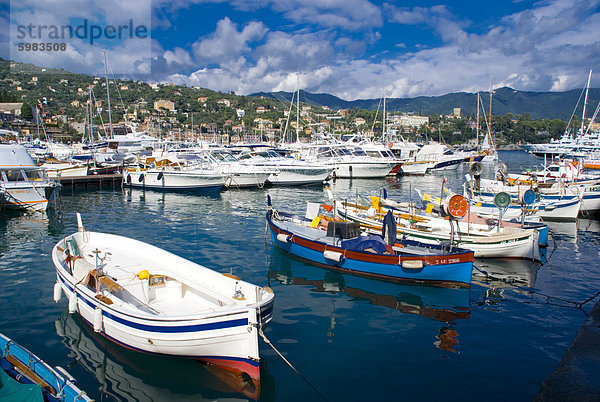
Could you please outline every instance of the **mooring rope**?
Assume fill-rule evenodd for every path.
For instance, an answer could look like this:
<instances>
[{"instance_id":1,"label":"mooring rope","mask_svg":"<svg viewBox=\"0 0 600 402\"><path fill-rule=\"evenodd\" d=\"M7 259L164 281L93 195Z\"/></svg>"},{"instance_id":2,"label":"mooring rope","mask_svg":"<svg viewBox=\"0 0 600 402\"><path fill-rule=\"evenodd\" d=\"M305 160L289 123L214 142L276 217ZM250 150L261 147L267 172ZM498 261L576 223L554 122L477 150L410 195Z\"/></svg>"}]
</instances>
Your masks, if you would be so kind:
<instances>
[{"instance_id":1,"label":"mooring rope","mask_svg":"<svg viewBox=\"0 0 600 402\"><path fill-rule=\"evenodd\" d=\"M583 310L583 306L597 297L600 296L600 291L589 297L582 302L568 300L559 297L546 294L538 291L533 288L526 286L521 286L496 277L490 274L484 270L482 270L473 265L474 268L481 273L487 278L499 280L517 289L527 291L532 293L532 294L541 296L547 298L547 303L551 300L557 300L561 302L569 304L574 305L574 307L583 311L587 315L589 314Z\"/></svg>"},{"instance_id":2,"label":"mooring rope","mask_svg":"<svg viewBox=\"0 0 600 402\"><path fill-rule=\"evenodd\" d=\"M265 342L272 347L275 352L283 359L285 363L287 363L289 367L309 385L324 401L329 400L305 377L284 357L263 333L262 328L260 328L259 333Z\"/></svg>"}]
</instances>

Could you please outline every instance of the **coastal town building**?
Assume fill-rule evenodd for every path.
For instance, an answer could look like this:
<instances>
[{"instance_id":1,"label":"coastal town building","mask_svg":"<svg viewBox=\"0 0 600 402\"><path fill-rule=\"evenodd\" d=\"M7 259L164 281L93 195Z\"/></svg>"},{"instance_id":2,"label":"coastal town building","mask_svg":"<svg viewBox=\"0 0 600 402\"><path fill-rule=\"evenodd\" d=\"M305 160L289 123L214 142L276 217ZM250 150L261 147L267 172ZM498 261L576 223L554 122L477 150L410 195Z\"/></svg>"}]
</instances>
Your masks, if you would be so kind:
<instances>
[{"instance_id":1,"label":"coastal town building","mask_svg":"<svg viewBox=\"0 0 600 402\"><path fill-rule=\"evenodd\" d=\"M159 110L163 108L169 111L175 111L175 106L174 102L167 100L159 100L154 102L154 109Z\"/></svg>"}]
</instances>

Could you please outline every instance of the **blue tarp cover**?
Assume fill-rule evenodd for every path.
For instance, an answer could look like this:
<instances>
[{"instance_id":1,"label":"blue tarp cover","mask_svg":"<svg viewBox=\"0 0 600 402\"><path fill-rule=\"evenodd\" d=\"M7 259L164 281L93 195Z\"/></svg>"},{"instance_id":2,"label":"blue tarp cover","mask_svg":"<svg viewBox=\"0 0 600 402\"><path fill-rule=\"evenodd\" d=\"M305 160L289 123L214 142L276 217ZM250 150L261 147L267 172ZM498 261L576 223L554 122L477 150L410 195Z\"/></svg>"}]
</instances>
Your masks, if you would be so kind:
<instances>
[{"instance_id":1,"label":"blue tarp cover","mask_svg":"<svg viewBox=\"0 0 600 402\"><path fill-rule=\"evenodd\" d=\"M382 254L388 250L385 242L380 236L374 235L370 235L368 236L360 236L356 238L345 240L341 242L341 247L348 250L353 251L364 251L367 249L371 248L378 253Z\"/></svg>"}]
</instances>

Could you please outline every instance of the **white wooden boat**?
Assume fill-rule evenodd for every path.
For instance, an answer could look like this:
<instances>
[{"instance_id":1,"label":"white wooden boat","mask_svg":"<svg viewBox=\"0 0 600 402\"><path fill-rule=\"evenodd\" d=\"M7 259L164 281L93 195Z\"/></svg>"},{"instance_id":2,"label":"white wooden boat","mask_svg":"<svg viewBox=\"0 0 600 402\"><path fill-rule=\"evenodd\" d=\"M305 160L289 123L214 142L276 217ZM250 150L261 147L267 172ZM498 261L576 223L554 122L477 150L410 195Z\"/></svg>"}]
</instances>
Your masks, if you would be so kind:
<instances>
[{"instance_id":1,"label":"white wooden boat","mask_svg":"<svg viewBox=\"0 0 600 402\"><path fill-rule=\"evenodd\" d=\"M55 321L55 329L63 344L69 351L69 356L77 361L77 366L83 369L98 382L98 389L101 393L101 400L130 401L179 401L183 398L189 400L205 400L202 394L209 390L241 394L246 398L258 400L260 395L260 382L245 375L207 364L200 364L193 360L171 359L160 356L124 352L122 346L106 341L89 329L87 323L65 310ZM167 375L161 376L164 380L156 382L148 379L154 378L155 367L159 367ZM192 380L195 388L192 394L181 395L181 388L188 387Z\"/></svg>"},{"instance_id":2,"label":"white wooden boat","mask_svg":"<svg viewBox=\"0 0 600 402\"><path fill-rule=\"evenodd\" d=\"M472 250L477 258L510 258L542 261L540 250L540 239L543 247L547 241L548 227L542 224L534 225L527 229L521 228L506 222L498 229L496 220L487 224L464 220L449 220L431 215L422 214L416 215L407 210L401 210L390 206L386 207L374 208L347 202L341 202L337 204L338 214L347 219L357 222L375 232L381 231L384 214L389 210L393 211L396 220L398 236L409 239L429 244L447 244L452 242L459 247ZM465 209L468 201L464 200Z\"/></svg>"},{"instance_id":3,"label":"white wooden boat","mask_svg":"<svg viewBox=\"0 0 600 402\"><path fill-rule=\"evenodd\" d=\"M60 187L58 183L48 178L43 169L36 165L26 148L21 145L15 144L0 144L0 208L19 209L24 210L43 211L47 209L49 202L54 199Z\"/></svg>"},{"instance_id":4,"label":"white wooden boat","mask_svg":"<svg viewBox=\"0 0 600 402\"><path fill-rule=\"evenodd\" d=\"M579 213L581 206L581 201L577 195L561 200L542 202L537 202L528 206L523 206L516 203L512 203L502 210L502 214L503 218L510 218L521 219L522 215L538 216L545 220L570 221L575 221ZM469 198L470 207L470 211L481 215L495 216L499 217L499 210L495 203L493 198L481 196L473 198ZM465 190L465 196L470 196ZM508 194L504 193L507 197L511 197Z\"/></svg>"},{"instance_id":5,"label":"white wooden boat","mask_svg":"<svg viewBox=\"0 0 600 402\"><path fill-rule=\"evenodd\" d=\"M483 179L479 179L479 190L476 189L476 184L474 180L470 180L470 176L466 176L470 184L470 190L472 194L476 196L480 195L491 197L500 192L507 192L513 199L517 200L524 195L527 190L532 190L539 200L548 202L563 201L578 196L581 200L580 215L597 214L600 210L600 180L587 180L572 182L564 182L544 183L532 182L528 183L516 182L512 184L497 180Z\"/></svg>"},{"instance_id":6,"label":"white wooden boat","mask_svg":"<svg viewBox=\"0 0 600 402\"><path fill-rule=\"evenodd\" d=\"M87 164L75 164L64 162L47 162L40 166L47 172L49 178L75 177L84 176L88 175L89 167Z\"/></svg>"},{"instance_id":7,"label":"white wooden boat","mask_svg":"<svg viewBox=\"0 0 600 402\"><path fill-rule=\"evenodd\" d=\"M272 318L274 295L268 287L260 287L243 281L232 275L219 273L154 246L133 239L110 234L85 231L78 213L78 231L58 242L52 250L52 257L57 273L54 296L56 302L61 298L61 288L69 301L69 312L78 312L94 329L112 341L133 350L150 353L193 358L233 370L247 373L252 378L259 377L259 355L258 340L259 332Z\"/></svg>"}]
</instances>

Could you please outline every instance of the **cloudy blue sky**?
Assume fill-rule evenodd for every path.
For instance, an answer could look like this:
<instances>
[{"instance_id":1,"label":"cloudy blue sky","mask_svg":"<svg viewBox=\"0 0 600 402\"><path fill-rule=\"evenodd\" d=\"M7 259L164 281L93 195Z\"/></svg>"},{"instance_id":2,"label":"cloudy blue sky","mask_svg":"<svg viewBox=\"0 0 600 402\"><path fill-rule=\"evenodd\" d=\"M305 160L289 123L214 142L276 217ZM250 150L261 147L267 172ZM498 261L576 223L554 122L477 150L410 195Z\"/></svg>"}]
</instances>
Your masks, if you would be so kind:
<instances>
[{"instance_id":1,"label":"cloudy blue sky","mask_svg":"<svg viewBox=\"0 0 600 402\"><path fill-rule=\"evenodd\" d=\"M485 0L392 1L360 0L146 0L130 2L107 0L100 4L86 0L13 0L9 5L4 0L1 20L11 28L1 35L5 42L2 57L89 74L103 74L102 50L107 50L111 70L122 76L141 77L148 81L177 83L245 94L261 91L293 90L299 87L307 91L330 93L345 99L439 95L452 92L487 90L493 77L494 87L507 86L520 90L559 91L583 87L590 69L600 68L600 0L489 1ZM32 37L16 38L18 25L70 24L74 27L85 19L100 26L125 24L129 21L148 27L148 37L122 38L119 43L101 38L94 44L78 38L69 38L66 52L20 52L15 50L17 44Z\"/></svg>"}]
</instances>

